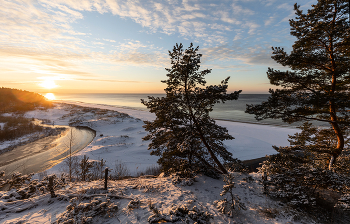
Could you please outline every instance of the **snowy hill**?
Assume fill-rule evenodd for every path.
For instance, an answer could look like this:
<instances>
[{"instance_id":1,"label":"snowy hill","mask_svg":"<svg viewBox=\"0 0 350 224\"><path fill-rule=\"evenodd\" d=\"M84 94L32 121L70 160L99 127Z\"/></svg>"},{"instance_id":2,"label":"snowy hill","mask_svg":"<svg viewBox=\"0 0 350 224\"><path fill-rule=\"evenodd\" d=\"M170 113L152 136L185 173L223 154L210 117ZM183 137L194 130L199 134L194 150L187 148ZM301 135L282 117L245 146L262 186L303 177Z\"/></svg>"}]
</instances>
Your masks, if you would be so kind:
<instances>
[{"instance_id":1,"label":"snowy hill","mask_svg":"<svg viewBox=\"0 0 350 224\"><path fill-rule=\"evenodd\" d=\"M49 192L38 188L32 192L29 198L23 200L15 189L8 191L0 191L0 223L84 223L109 223L155 223L162 222L185 223L305 223L315 223L310 218L277 201L272 200L262 193L260 181L261 175L254 173L250 174L234 173L235 188L233 190L235 197L239 198L244 209L234 211L233 217L220 213L220 200L230 195L220 196L224 183L222 177L215 179L198 174L194 179L184 179L174 176L166 177L142 176L108 182L108 190L104 190L102 180L84 182L80 181L68 183L55 191L57 197L51 198ZM147 112L116 108L110 106L94 105L100 109L84 108L76 105L58 104L54 108L43 111L31 111L25 116L54 121L55 125L65 125L70 124L86 126L96 130L96 137L86 148L75 154L80 160L84 154L91 161L106 160L106 165L115 171L120 167L125 171L124 176L145 174L147 169L156 168L157 157L149 155L147 148L148 143L141 140L146 133L142 127L144 119L152 119L152 115ZM272 145L288 145L287 136L296 132L296 129L250 124L218 121L219 125L226 126L235 140L225 142L227 149L240 159L253 159L273 153ZM63 172L67 172L66 163L62 162L43 173L34 175L34 178L41 178L47 174L54 174L58 176Z\"/></svg>"}]
</instances>

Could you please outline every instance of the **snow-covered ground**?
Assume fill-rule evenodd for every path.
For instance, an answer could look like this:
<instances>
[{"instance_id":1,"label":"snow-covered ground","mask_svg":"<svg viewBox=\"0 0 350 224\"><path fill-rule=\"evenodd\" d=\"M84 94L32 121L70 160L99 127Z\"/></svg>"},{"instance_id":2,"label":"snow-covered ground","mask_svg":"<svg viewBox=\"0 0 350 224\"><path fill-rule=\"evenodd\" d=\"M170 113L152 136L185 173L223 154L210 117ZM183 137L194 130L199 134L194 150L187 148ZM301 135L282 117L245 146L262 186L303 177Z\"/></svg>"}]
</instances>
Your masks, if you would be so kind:
<instances>
[{"instance_id":1,"label":"snow-covered ground","mask_svg":"<svg viewBox=\"0 0 350 224\"><path fill-rule=\"evenodd\" d=\"M314 223L310 218L286 205L271 200L262 193L261 185L259 184L260 176L256 174L248 175L234 172L236 185L233 190L236 195L240 197L241 203L245 205L245 209L234 211L233 217L220 213L217 208L215 201L223 199L220 195L223 183L222 179L214 179L200 175L195 178L195 182L190 186L175 184L171 177L144 177L115 181L110 181L107 191L103 190L103 181L70 183L63 189L56 192L57 198L50 198L50 194L42 195L25 200L4 203L4 199L0 200L0 222L4 224L25 223L53 223L61 217L73 217L77 221L68 223L81 223L82 216L92 216L102 204L109 199L109 203L117 205L118 209L111 212L105 217L97 216L92 219L92 223L120 223L127 224L132 223L137 224L159 219L172 220L180 219L177 223L183 223L186 218L191 223L212 223L219 224L240 223L244 224L248 223L257 224L269 223L273 224L284 223ZM74 208L69 214L66 209L69 204L73 204ZM203 217L211 217L206 222ZM189 212L183 211L187 208ZM60 223L64 223L62 218ZM204 222L197 221L203 219Z\"/></svg>"},{"instance_id":2,"label":"snow-covered ground","mask_svg":"<svg viewBox=\"0 0 350 224\"><path fill-rule=\"evenodd\" d=\"M65 188L58 191L58 198L51 199L49 194L40 194L25 200L17 200L8 192L0 192L0 223L53 223L60 217L69 216L65 208L70 204L69 199L75 197L76 208L88 208L89 211L100 206L108 199L109 205L117 204L118 210L111 210L108 218L94 217L91 223L147 223L152 219L159 219L172 220L184 205L190 211L186 213L192 224L200 212L207 212L209 220L203 223L313 223L313 221L287 206L272 200L263 194L259 182L261 178L259 174L247 174L235 173L235 185L234 194L238 195L247 209L236 211L233 218L219 212L214 201L222 199L220 195L224 183L222 178L214 179L200 175L195 177L195 182L190 186L175 184L172 177L160 177L156 178L146 177L134 178L109 182L107 191L103 190L103 181L69 183ZM70 105L58 104L56 108L45 111L38 110L27 113L26 116L54 121L55 125L66 125L73 122L80 125L87 126L97 131L95 139L87 147L76 154L76 156L88 156L90 160L99 160L104 159L109 167L113 169L116 164L124 164L131 175L143 172L148 167L156 166L157 157L149 155L148 142L142 141L142 137L146 135L142 120L154 120L154 115L144 111L139 111L102 105L80 104L80 106L95 107L109 111L82 109ZM235 139L225 142L226 147L236 157L242 160L258 158L275 152L271 145L284 146L288 145L288 135L293 134L298 130L290 128L222 121L217 121L219 125L224 126ZM47 173L59 173L65 170L66 166L62 163L50 168ZM76 212L76 219L81 219L82 214ZM86 211L86 215L92 215Z\"/></svg>"},{"instance_id":3,"label":"snow-covered ground","mask_svg":"<svg viewBox=\"0 0 350 224\"><path fill-rule=\"evenodd\" d=\"M61 106L47 111L41 111L39 110L28 113L26 116L43 119L49 119L59 125L67 125L70 120L80 120L82 125L88 126L97 131L96 137L90 145L76 155L80 156L85 155L92 160L99 160L103 159L107 161L107 166L112 168L117 164L121 162L125 164L132 175L142 172L148 167L156 164L158 157L149 156L148 143L142 140L146 133L143 127L143 120L152 120L156 117L149 112L115 107L106 105L98 105L82 103L76 103L76 105L104 109L112 111L116 111L130 115L130 117L119 117L111 113L104 115L93 116L90 112L82 113L80 110L70 114L70 110ZM224 121L217 121L218 124L227 128L229 133L236 139L224 142L228 151L232 152L234 158L245 160L253 159L276 153L271 145L282 146L286 146L290 144L287 140L288 136L297 132L297 129L287 127L283 127ZM57 172L62 168L62 164L49 170L49 172Z\"/></svg>"}]
</instances>

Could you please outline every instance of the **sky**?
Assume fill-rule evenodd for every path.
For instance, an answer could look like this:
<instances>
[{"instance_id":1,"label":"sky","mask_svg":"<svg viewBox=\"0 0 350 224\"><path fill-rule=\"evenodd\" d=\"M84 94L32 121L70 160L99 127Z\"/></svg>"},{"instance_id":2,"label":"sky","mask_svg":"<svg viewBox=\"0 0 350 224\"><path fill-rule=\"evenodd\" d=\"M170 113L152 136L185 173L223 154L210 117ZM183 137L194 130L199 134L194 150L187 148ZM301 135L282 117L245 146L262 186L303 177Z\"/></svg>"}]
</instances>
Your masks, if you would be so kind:
<instances>
[{"instance_id":1,"label":"sky","mask_svg":"<svg viewBox=\"0 0 350 224\"><path fill-rule=\"evenodd\" d=\"M242 94L261 93L268 93L268 88L276 88L269 84L266 74L268 67L283 70L288 69L279 65L271 59L272 47L282 47L289 53L296 38L290 35L289 19L295 18L293 4L298 3L304 11L316 4L317 0L283 0L159 0L155 1L149 0L33 0L15 1L0 0L0 86L38 92L71 93L164 93L165 84L160 81L166 79L166 69L171 67L168 51L177 43L182 43L186 49L191 43L199 47L199 51L202 55L201 69L213 69L206 77L208 85L218 84L230 75L228 91L243 90Z\"/></svg>"}]
</instances>

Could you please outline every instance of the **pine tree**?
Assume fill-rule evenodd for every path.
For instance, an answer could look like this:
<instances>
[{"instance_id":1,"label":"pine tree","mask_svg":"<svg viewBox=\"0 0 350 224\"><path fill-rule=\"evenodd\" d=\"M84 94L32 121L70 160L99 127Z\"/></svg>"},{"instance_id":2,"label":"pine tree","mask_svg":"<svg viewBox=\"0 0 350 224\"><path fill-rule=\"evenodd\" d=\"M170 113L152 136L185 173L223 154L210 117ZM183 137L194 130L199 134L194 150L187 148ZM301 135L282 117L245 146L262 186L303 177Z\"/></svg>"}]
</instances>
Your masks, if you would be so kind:
<instances>
[{"instance_id":1,"label":"pine tree","mask_svg":"<svg viewBox=\"0 0 350 224\"><path fill-rule=\"evenodd\" d=\"M267 101L259 105L248 105L246 112L256 115L256 119L275 118L280 118L285 122L292 123L298 121L318 121L326 124L326 128L318 129L307 123L301 126L302 133L290 138L295 150L308 150L318 160L323 160L323 164L328 163L328 169L332 169L338 158L346 147L346 141L348 134L347 128L350 123L350 94L349 90L350 82L349 68L350 60L350 27L348 19L348 11L349 3L345 0L318 0L320 1L304 14L299 5L295 4L294 8L297 18L290 20L291 35L297 38L290 54L286 53L283 48L273 47L273 59L281 65L290 67L291 71L282 71L269 68L267 74L271 84L282 87L281 89L269 90L271 94Z\"/></svg>"},{"instance_id":2,"label":"pine tree","mask_svg":"<svg viewBox=\"0 0 350 224\"><path fill-rule=\"evenodd\" d=\"M213 109L214 104L237 99L241 90L227 95L227 85L229 77L222 81L220 85L212 85L202 88L199 86L205 86L206 82L204 76L212 72L209 68L199 72L200 66L200 59L202 55L198 53L199 47L193 48L192 42L190 47L184 51L182 44L177 44L169 53L171 60L171 68L166 69L168 79L162 82L168 85L165 91L166 97L148 97L150 101L141 101L150 111L156 115L156 119L151 122L146 120L144 128L150 133L142 139L146 140L150 140L149 149L152 149L151 155L156 155L161 157L158 161L166 171L173 169L176 171L196 167L214 168L219 170L223 173L228 173L219 159L223 159L224 161L231 160L231 153L226 150L221 141L233 139L228 133L226 128L218 126L213 119L210 118L209 114Z\"/></svg>"}]
</instances>

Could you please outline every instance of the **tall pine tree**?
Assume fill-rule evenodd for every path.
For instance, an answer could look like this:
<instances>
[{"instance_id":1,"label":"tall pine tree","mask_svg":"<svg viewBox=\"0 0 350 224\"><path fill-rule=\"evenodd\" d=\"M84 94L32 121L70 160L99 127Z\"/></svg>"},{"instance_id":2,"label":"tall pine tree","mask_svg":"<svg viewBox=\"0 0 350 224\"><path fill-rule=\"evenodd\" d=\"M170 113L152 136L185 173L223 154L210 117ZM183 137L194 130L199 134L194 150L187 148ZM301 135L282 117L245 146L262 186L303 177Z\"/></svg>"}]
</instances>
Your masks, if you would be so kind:
<instances>
[{"instance_id":1,"label":"tall pine tree","mask_svg":"<svg viewBox=\"0 0 350 224\"><path fill-rule=\"evenodd\" d=\"M228 132L226 128L218 126L213 119L210 118L209 114L213 109L214 104L237 99L241 90L227 95L227 88L228 78L222 81L220 85L212 85L204 87L206 83L204 76L210 73L210 68L199 72L200 66L200 59L202 55L198 53L198 47L194 48L192 42L190 47L184 51L182 44L177 44L169 53L171 60L171 68L166 69L168 79L162 82L168 85L165 91L166 97L149 97L148 101L141 100L153 114L154 112L157 118L153 121L146 121L144 127L149 133L143 140L150 140L149 149L152 149L151 155L161 156L157 163L160 163L165 171L173 170L178 171L183 170L188 168L196 170L200 167L211 168L219 170L223 173L227 172L221 161L232 161L232 154L224 148L222 141L234 138Z\"/></svg>"},{"instance_id":2,"label":"tall pine tree","mask_svg":"<svg viewBox=\"0 0 350 224\"><path fill-rule=\"evenodd\" d=\"M349 2L345 0L319 0L317 4L305 13L295 4L296 19L290 21L291 35L297 38L289 55L281 47L272 48L273 52L272 58L281 65L290 67L291 71L282 71L269 68L267 74L271 84L282 87L281 89L269 90L271 94L267 101L259 105L248 105L246 112L256 115L256 119L275 118L280 118L285 122L291 123L298 121L316 121L326 123L326 127L321 129L313 128L308 122L301 126L303 132L291 138L291 143L295 150L306 150L313 155L312 157L318 160L323 160L320 164L331 170L346 146L346 141L348 134L348 126L350 122L350 94L349 90L350 78L349 70L350 60L350 29L348 17Z\"/></svg>"}]
</instances>

